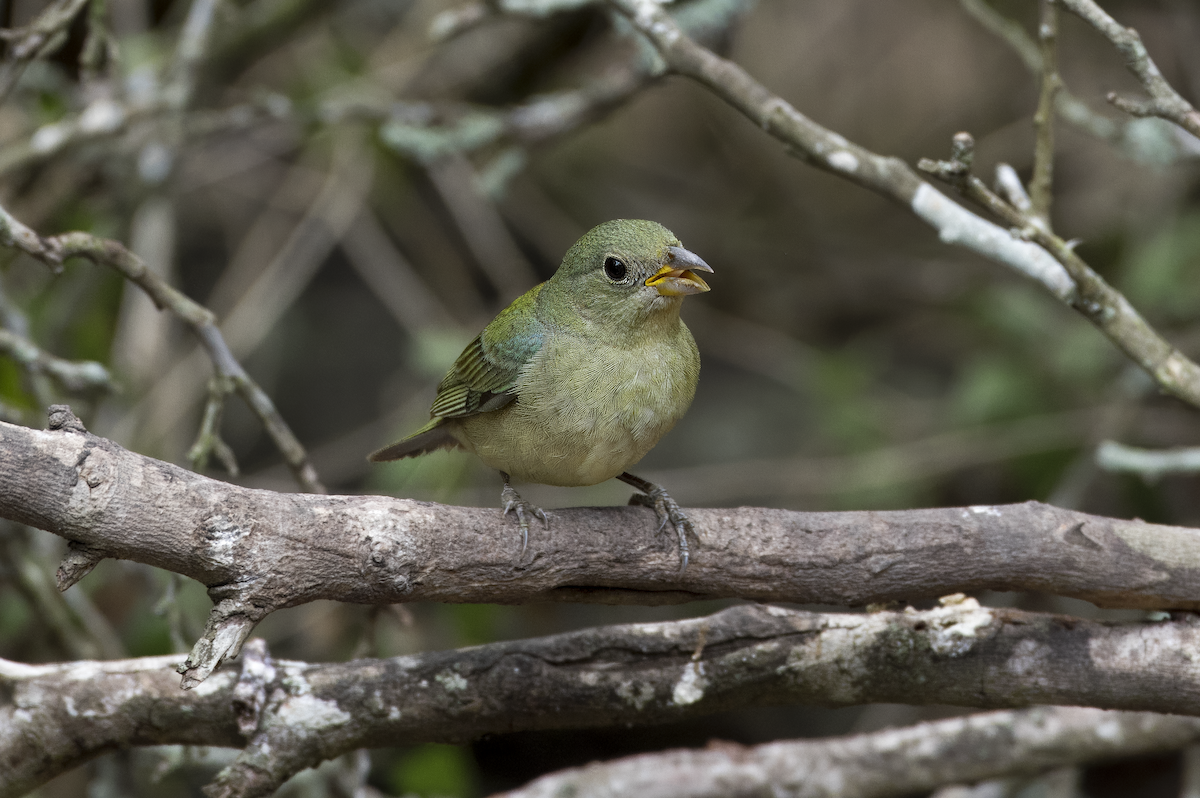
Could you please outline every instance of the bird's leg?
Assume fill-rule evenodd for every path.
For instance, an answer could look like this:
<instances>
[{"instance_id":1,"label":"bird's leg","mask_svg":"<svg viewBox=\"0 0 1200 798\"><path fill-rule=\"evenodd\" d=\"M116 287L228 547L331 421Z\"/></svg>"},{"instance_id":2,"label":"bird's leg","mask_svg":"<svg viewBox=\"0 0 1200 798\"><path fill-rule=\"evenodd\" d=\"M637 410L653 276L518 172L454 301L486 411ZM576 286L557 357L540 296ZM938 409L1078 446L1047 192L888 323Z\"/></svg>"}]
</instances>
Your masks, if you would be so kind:
<instances>
[{"instance_id":1,"label":"bird's leg","mask_svg":"<svg viewBox=\"0 0 1200 798\"><path fill-rule=\"evenodd\" d=\"M510 476L501 470L500 474L505 482L501 497L504 507L504 516L515 511L522 536L522 546L518 561L523 558L527 548L529 528L529 520L527 516L540 518L547 529L549 525L548 518L544 510L522 499L510 483Z\"/></svg>"},{"instance_id":2,"label":"bird's leg","mask_svg":"<svg viewBox=\"0 0 1200 798\"><path fill-rule=\"evenodd\" d=\"M685 570L689 561L688 535L696 536L693 524L680 507L661 486L623 471L617 478L642 492L631 496L628 504L636 504L649 507L655 510L659 522L658 533L662 533L669 521L677 533L680 548L681 572Z\"/></svg>"}]
</instances>

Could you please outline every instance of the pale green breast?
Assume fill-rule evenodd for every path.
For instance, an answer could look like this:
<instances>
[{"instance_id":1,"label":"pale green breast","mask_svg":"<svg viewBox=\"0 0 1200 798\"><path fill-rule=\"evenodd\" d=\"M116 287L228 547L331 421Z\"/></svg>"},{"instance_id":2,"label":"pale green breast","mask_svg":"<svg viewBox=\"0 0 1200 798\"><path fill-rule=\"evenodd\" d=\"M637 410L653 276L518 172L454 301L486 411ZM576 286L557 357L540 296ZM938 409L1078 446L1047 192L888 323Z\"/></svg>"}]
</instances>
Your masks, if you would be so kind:
<instances>
[{"instance_id":1,"label":"pale green breast","mask_svg":"<svg viewBox=\"0 0 1200 798\"><path fill-rule=\"evenodd\" d=\"M562 486L592 485L615 476L636 464L685 413L694 395L700 364L696 343L682 321L667 336L653 336L657 341L625 347L572 336L552 336L522 369L516 386L517 400L500 410L455 420L457 437L491 467L523 480Z\"/></svg>"}]
</instances>

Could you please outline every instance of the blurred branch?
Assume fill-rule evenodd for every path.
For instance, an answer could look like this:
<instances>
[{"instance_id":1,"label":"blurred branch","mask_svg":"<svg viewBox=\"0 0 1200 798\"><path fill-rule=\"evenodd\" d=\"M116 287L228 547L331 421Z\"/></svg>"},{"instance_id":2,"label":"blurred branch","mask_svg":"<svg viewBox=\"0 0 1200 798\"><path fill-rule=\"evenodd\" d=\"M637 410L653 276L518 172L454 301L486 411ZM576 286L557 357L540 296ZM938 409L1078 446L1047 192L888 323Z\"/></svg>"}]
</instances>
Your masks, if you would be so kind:
<instances>
[{"instance_id":1,"label":"blurred branch","mask_svg":"<svg viewBox=\"0 0 1200 798\"><path fill-rule=\"evenodd\" d=\"M13 584L28 602L43 629L47 630L63 654L80 659L115 658L127 655L113 628L82 593L72 601L56 589L55 583L29 545L29 531L14 524L0 522L0 562Z\"/></svg>"},{"instance_id":2,"label":"blurred branch","mask_svg":"<svg viewBox=\"0 0 1200 798\"><path fill-rule=\"evenodd\" d=\"M426 285L422 277L393 243L371 209L365 207L341 240L341 246L351 265L401 328L413 337L429 329L452 329L457 326L452 316L439 299Z\"/></svg>"},{"instance_id":3,"label":"blurred branch","mask_svg":"<svg viewBox=\"0 0 1200 798\"><path fill-rule=\"evenodd\" d=\"M618 784L623 794L649 798L756 798L763 795L802 795L806 798L878 798L916 794L950 784L1014 775L1034 774L1065 765L1171 752L1200 738L1200 720L1167 715L1110 711L1077 707L1041 707L1029 710L992 712L865 734L811 741L783 741L749 747L716 740L703 750L679 750L645 754L556 772L493 798L608 798Z\"/></svg>"},{"instance_id":4,"label":"blurred branch","mask_svg":"<svg viewBox=\"0 0 1200 798\"><path fill-rule=\"evenodd\" d=\"M1108 101L1125 112L1138 117L1155 116L1171 121L1200 138L1200 113L1170 86L1150 57L1136 30L1120 25L1092 0L1054 0L1087 22L1112 43L1121 55L1127 68L1139 81L1152 98L1148 101L1129 99L1110 91L1107 97Z\"/></svg>"},{"instance_id":5,"label":"blurred branch","mask_svg":"<svg viewBox=\"0 0 1200 798\"><path fill-rule=\"evenodd\" d=\"M1157 623L1109 624L983 606L957 595L931 610L859 614L818 613L751 604L684 621L600 627L557 635L386 659L317 664L272 660L260 640L247 645L240 668L217 671L201 690L180 691L176 679L177 656L99 663L27 665L0 660L0 760L8 797L21 793L103 750L134 745L195 744L246 747L208 789L209 795L233 798L268 795L297 771L364 746L421 742L461 742L491 733L677 722L739 706L802 703L833 705L891 702L1009 708L1041 703L1200 715L1199 684L1188 653L1200 644L1200 627L1188 616ZM1055 719L1076 718L1060 741L1108 740L1109 751L1178 747L1195 738L1196 719L1091 713L1085 710L1040 710L1048 740ZM967 739L978 740L971 730L996 729L994 744L946 761L944 775L960 775L951 762L1015 754L1027 744L1035 766L1063 761L1023 736L1005 736L1004 729L1037 730L1036 713L1016 713L1012 722L966 719L840 741L848 752L890 739L908 753L922 739L932 747L957 724ZM1090 734L1080 729L1086 716L1097 722Z\"/></svg>"},{"instance_id":6,"label":"blurred branch","mask_svg":"<svg viewBox=\"0 0 1200 798\"><path fill-rule=\"evenodd\" d=\"M94 361L69 361L46 352L30 341L8 330L0 329L0 354L8 355L26 370L41 372L51 376L69 392L83 392L95 390L116 390L111 376L103 365Z\"/></svg>"},{"instance_id":7,"label":"blurred branch","mask_svg":"<svg viewBox=\"0 0 1200 798\"><path fill-rule=\"evenodd\" d=\"M208 395L197 438L187 455L195 471L202 472L207 468L209 456L215 454L222 465L233 478L239 475L239 469L233 451L220 436L220 427L225 398L236 390L236 385L228 377L217 376L210 379Z\"/></svg>"},{"instance_id":8,"label":"blurred branch","mask_svg":"<svg viewBox=\"0 0 1200 798\"><path fill-rule=\"evenodd\" d=\"M1169 163L1184 157L1192 158L1200 157L1200 141L1176 129L1163 126L1179 135L1165 136L1148 129L1145 120L1119 121L1095 112L1085 103L1061 85L1054 98L1054 106L1058 115L1088 134L1117 146L1130 157L1154 163ZM1005 41L1017 54L1029 71L1038 76L1042 76L1042 54L1039 46L1020 24L999 14L984 0L960 0L961 7L986 29Z\"/></svg>"},{"instance_id":9,"label":"blurred branch","mask_svg":"<svg viewBox=\"0 0 1200 798\"><path fill-rule=\"evenodd\" d=\"M1187 474L1200 472L1200 447L1184 447L1162 450L1152 450L1132 447L1110 440L1101 443L1096 451L1095 460L1100 467L1108 471L1137 473L1148 481L1155 481L1163 475L1173 473L1183 473Z\"/></svg>"},{"instance_id":10,"label":"blurred branch","mask_svg":"<svg viewBox=\"0 0 1200 798\"><path fill-rule=\"evenodd\" d=\"M216 606L188 661L184 684L194 686L224 659L235 655L253 626L276 609L325 598L368 605L417 601L522 603L532 601L664 604L707 598L737 597L763 601L858 605L964 589L1034 590L1078 597L1109 606L1200 609L1200 537L1195 530L1092 516L1036 504L884 512L804 513L758 508L688 510L700 534L692 567L678 574L675 548L654 534L654 515L639 507L579 508L554 511L549 528L532 538L533 562L517 567L517 535L512 524L496 510L442 506L402 499L278 494L231 485L136 454L86 432L66 406L54 406L48 432L0 424L0 516L45 529L72 541L57 578L65 590L106 557L136 560L193 578L207 586Z\"/></svg>"},{"instance_id":11,"label":"blurred branch","mask_svg":"<svg viewBox=\"0 0 1200 798\"><path fill-rule=\"evenodd\" d=\"M1058 9L1055 0L1040 0L1041 16L1039 27L1042 66L1041 87L1038 106L1034 118L1036 138L1033 173L1030 185L1031 220L1042 224L1047 231L1051 229L1050 211L1052 199L1054 148L1054 98L1061 89L1061 79L1058 72L1057 43L1058 33Z\"/></svg>"},{"instance_id":12,"label":"blurred branch","mask_svg":"<svg viewBox=\"0 0 1200 798\"><path fill-rule=\"evenodd\" d=\"M43 238L0 207L0 244L20 250L56 270L61 270L63 262L72 257L83 257L98 265L109 266L140 287L160 309L169 310L191 328L211 360L217 373L233 382L238 392L262 422L273 441L283 454L301 487L311 492L325 492L308 459L306 452L268 396L246 372L230 351L210 311L170 286L135 255L118 242L99 238L83 232L71 232Z\"/></svg>"},{"instance_id":13,"label":"blurred branch","mask_svg":"<svg viewBox=\"0 0 1200 798\"><path fill-rule=\"evenodd\" d=\"M164 95L169 106L179 111L187 107L194 92L198 69L207 54L212 37L211 31L221 0L193 0L179 38Z\"/></svg>"},{"instance_id":14,"label":"blurred branch","mask_svg":"<svg viewBox=\"0 0 1200 798\"><path fill-rule=\"evenodd\" d=\"M539 281L536 273L515 242L491 199L478 190L473 168L468 160L458 152L449 154L427 165L427 172L464 239L475 261L484 272L498 293L500 302L505 305L515 299Z\"/></svg>"},{"instance_id":15,"label":"blurred branch","mask_svg":"<svg viewBox=\"0 0 1200 798\"><path fill-rule=\"evenodd\" d=\"M371 154L348 129L335 140L331 165L322 177L320 187L283 242L264 264L243 253L256 254L256 241L245 240L233 259L256 271L251 282L240 291L227 290L220 293L236 296L236 301L215 331L224 337L232 356L244 357L253 352L299 296L359 216L373 177ZM158 436L175 425L188 410L178 396L192 394L204 384L199 352L194 351L181 358L121 422L122 433L134 427L147 436ZM217 289L230 285L234 278L225 275ZM255 235L256 223L246 238Z\"/></svg>"},{"instance_id":16,"label":"blurred branch","mask_svg":"<svg viewBox=\"0 0 1200 798\"><path fill-rule=\"evenodd\" d=\"M30 25L20 29L5 31L4 37L9 42L5 59L0 66L0 104L4 101L17 83L29 62L37 58L50 55L66 42L67 31L74 19L86 4L88 0L56 0L44 9Z\"/></svg>"},{"instance_id":17,"label":"blurred branch","mask_svg":"<svg viewBox=\"0 0 1200 798\"><path fill-rule=\"evenodd\" d=\"M1068 303L1095 325L1134 362L1141 366L1165 391L1200 409L1200 367L1162 337L1132 306L1124 296L1110 285L1074 252L1076 242L1064 241L1039 224L1033 217L1006 202L971 173L974 139L967 133L958 133L953 137L951 161L921 160L919 167L954 186L961 194L989 210L1012 228L1015 235L1034 241L1062 265L1077 286Z\"/></svg>"}]
</instances>

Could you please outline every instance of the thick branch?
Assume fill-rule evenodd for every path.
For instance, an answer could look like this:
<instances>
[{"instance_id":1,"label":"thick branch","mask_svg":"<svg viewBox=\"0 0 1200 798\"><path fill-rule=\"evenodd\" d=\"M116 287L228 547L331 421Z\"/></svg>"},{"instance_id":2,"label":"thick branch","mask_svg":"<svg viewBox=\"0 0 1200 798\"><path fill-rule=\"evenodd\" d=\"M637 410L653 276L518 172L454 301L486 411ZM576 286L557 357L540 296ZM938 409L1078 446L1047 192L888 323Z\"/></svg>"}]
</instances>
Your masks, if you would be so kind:
<instances>
[{"instance_id":1,"label":"thick branch","mask_svg":"<svg viewBox=\"0 0 1200 798\"><path fill-rule=\"evenodd\" d=\"M671 722L747 705L798 703L845 705L872 702L935 703L999 709L1049 703L1200 715L1200 672L1190 654L1200 643L1200 626L1191 615L1160 623L1108 624L1008 610L990 610L960 598L934 610L828 615L760 605L739 605L709 617L669 623L626 625L391 659L322 664L270 661L261 649L249 650L243 671L220 671L198 690L180 692L172 670L178 657L37 667L0 662L0 696L11 697L0 709L0 780L9 786L0 796L15 795L100 752L122 746L179 743L242 746L245 731L251 742L210 794L229 797L267 795L296 771L360 747L428 741L463 742L488 733Z\"/></svg>"},{"instance_id":2,"label":"thick branch","mask_svg":"<svg viewBox=\"0 0 1200 798\"><path fill-rule=\"evenodd\" d=\"M1200 720L1176 716L1067 707L1042 707L1030 710L995 712L846 737L812 741L777 742L748 748L731 743L714 743L704 750L677 750L625 758L547 774L524 787L493 798L609 798L618 784L622 794L650 798L756 798L767 795L795 798L880 798L920 793L946 785L1014 775L1035 775L1047 769L1124 756L1136 756L1177 750L1200 737Z\"/></svg>"},{"instance_id":3,"label":"thick branch","mask_svg":"<svg viewBox=\"0 0 1200 798\"><path fill-rule=\"evenodd\" d=\"M1112 606L1200 609L1200 531L1098 517L1037 504L882 512L804 513L758 508L689 510L700 534L689 570L678 574L675 548L654 533L654 513L636 507L582 508L553 511L549 529L531 537L532 562L517 566L519 538L512 523L494 509L448 507L402 499L284 494L235 487L135 453L87 433L66 409L58 409L47 432L0 423L0 515L62 535L75 543L59 579L67 586L103 557L131 559L189 576L207 585L216 606L187 673L188 685L203 679L224 657L234 655L254 625L273 610L320 599L376 604L422 600L515 603L549 600L657 604L726 597L773 601L853 605L984 589L1048 591Z\"/></svg>"}]
</instances>

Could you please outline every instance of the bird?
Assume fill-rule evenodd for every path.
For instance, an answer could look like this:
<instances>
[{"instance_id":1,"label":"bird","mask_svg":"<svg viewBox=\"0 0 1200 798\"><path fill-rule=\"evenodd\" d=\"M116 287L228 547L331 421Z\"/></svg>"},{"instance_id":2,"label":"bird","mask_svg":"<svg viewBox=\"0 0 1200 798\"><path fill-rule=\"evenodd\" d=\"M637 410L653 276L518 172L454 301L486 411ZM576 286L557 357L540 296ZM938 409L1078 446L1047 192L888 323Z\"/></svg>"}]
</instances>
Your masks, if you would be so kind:
<instances>
[{"instance_id":1,"label":"bird","mask_svg":"<svg viewBox=\"0 0 1200 798\"><path fill-rule=\"evenodd\" d=\"M427 424L406 437L369 455L375 463L418 456L441 449L461 448L473 453L504 480L501 501L504 515L515 514L522 541L519 563L528 547L530 519L537 518L550 527L545 511L523 499L512 486L513 479L557 486L589 486L615 477L641 492L629 500L656 510L659 534L671 523L678 537L681 572L689 563L688 536L696 537L693 524L663 487L627 472L686 414L695 394L701 361L694 338L679 315L683 297L711 290L698 273L714 270L662 225L652 221L620 219L602 223L584 234L567 252L552 278L530 289L502 311L465 348L439 384Z\"/></svg>"}]
</instances>

